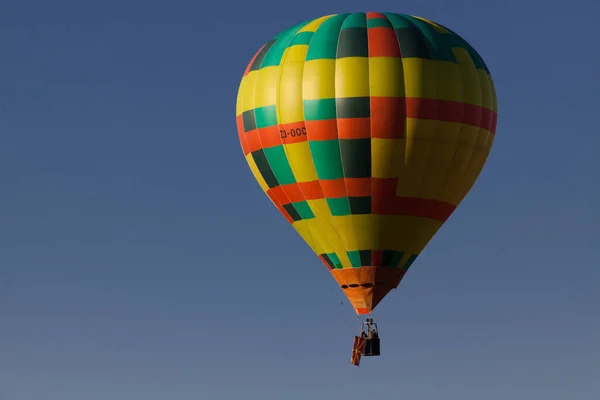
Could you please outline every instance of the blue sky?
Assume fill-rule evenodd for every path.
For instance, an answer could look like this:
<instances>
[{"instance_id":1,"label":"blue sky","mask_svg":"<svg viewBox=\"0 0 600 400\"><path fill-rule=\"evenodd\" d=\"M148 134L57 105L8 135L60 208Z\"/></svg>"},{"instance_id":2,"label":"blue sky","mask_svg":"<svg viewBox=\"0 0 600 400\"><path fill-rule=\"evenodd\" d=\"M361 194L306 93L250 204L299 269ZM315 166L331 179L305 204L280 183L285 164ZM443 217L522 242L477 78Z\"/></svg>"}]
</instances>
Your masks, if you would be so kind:
<instances>
[{"instance_id":1,"label":"blue sky","mask_svg":"<svg viewBox=\"0 0 600 400\"><path fill-rule=\"evenodd\" d=\"M596 50L598 2L429 0L416 2L360 1L247 2L135 1L4 0L0 20L0 184L0 400L152 400L223 399L266 400L404 398L414 400L597 399L600 395L600 347L598 242L600 217L598 101L600 54ZM376 310L382 334L382 357L365 360L358 370L348 362L357 319L321 263L273 207L253 179L242 156L235 127L235 99L241 73L256 50L279 31L308 18L345 11L388 11L419 15L444 24L466 38L486 60L496 83L500 108L497 137L486 167L468 197L421 255L402 284Z\"/></svg>"}]
</instances>

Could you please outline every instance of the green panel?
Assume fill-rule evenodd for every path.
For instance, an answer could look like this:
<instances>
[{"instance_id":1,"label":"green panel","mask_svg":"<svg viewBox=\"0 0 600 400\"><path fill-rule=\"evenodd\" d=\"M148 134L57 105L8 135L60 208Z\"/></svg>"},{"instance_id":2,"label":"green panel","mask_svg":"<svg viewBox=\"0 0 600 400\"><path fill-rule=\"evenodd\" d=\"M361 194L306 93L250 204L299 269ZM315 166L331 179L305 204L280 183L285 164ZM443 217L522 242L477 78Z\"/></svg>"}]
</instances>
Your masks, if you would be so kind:
<instances>
[{"instance_id":1,"label":"green panel","mask_svg":"<svg viewBox=\"0 0 600 400\"><path fill-rule=\"evenodd\" d=\"M342 29L351 28L367 28L367 25L366 14L362 12L358 12L360 13L353 13L349 15L348 16L344 21L342 28Z\"/></svg>"},{"instance_id":2,"label":"green panel","mask_svg":"<svg viewBox=\"0 0 600 400\"><path fill-rule=\"evenodd\" d=\"M406 263L402 268L404 271L408 271L410 267L416 259L419 256L416 254L412 254L409 258Z\"/></svg>"},{"instance_id":3,"label":"green panel","mask_svg":"<svg viewBox=\"0 0 600 400\"><path fill-rule=\"evenodd\" d=\"M352 267L361 267L361 262L360 258L359 251L347 251L347 254L350 260Z\"/></svg>"},{"instance_id":4,"label":"green panel","mask_svg":"<svg viewBox=\"0 0 600 400\"><path fill-rule=\"evenodd\" d=\"M375 18L367 20L367 27L369 28L382 27L391 28L392 26L388 20L383 18Z\"/></svg>"},{"instance_id":5,"label":"green panel","mask_svg":"<svg viewBox=\"0 0 600 400\"><path fill-rule=\"evenodd\" d=\"M461 39L463 43L463 47L466 48L474 63L476 69L479 69L484 70L489 73L489 70L483 59L473 47L463 39L461 37Z\"/></svg>"},{"instance_id":6,"label":"green panel","mask_svg":"<svg viewBox=\"0 0 600 400\"><path fill-rule=\"evenodd\" d=\"M449 34L444 34L438 31L429 24L417 18L403 14L384 13L392 25L393 29L412 28L417 28L424 36L428 42L433 59L444 60L456 62L456 58L452 52L452 47L457 47L466 49L471 57L477 69L483 69L489 72L483 60L474 48L460 36L446 27L438 23L441 26L450 32Z\"/></svg>"},{"instance_id":7,"label":"green panel","mask_svg":"<svg viewBox=\"0 0 600 400\"><path fill-rule=\"evenodd\" d=\"M313 20L309 20L302 23L283 32L277 36L277 40L270 49L264 59L261 65L261 68L272 66L276 66L280 65L281 60L283 56L284 51L289 45L297 31Z\"/></svg>"},{"instance_id":8,"label":"green panel","mask_svg":"<svg viewBox=\"0 0 600 400\"><path fill-rule=\"evenodd\" d=\"M368 57L369 52L368 37L368 33L367 28L357 27L346 28L343 26L338 39L338 43L336 55L337 59L348 57Z\"/></svg>"},{"instance_id":9,"label":"green panel","mask_svg":"<svg viewBox=\"0 0 600 400\"><path fill-rule=\"evenodd\" d=\"M251 153L253 159L256 164L259 171L261 175L267 184L269 188L273 188L279 186L279 183L272 170L268 162L263 149L259 149Z\"/></svg>"},{"instance_id":10,"label":"green panel","mask_svg":"<svg viewBox=\"0 0 600 400\"><path fill-rule=\"evenodd\" d=\"M288 28L285 30L277 34L277 35L272 39L277 40L283 37L288 37L291 35L293 35L309 23L315 20L315 18L314 18L307 21L304 21L297 24Z\"/></svg>"},{"instance_id":11,"label":"green panel","mask_svg":"<svg viewBox=\"0 0 600 400\"><path fill-rule=\"evenodd\" d=\"M343 267L341 262L339 258L336 253L328 253L328 255L330 258L335 267L335 268L340 269Z\"/></svg>"},{"instance_id":12,"label":"green panel","mask_svg":"<svg viewBox=\"0 0 600 400\"><path fill-rule=\"evenodd\" d=\"M404 254L404 252L396 251L393 256L390 265L391 267L398 268L401 260L403 258Z\"/></svg>"},{"instance_id":13,"label":"green panel","mask_svg":"<svg viewBox=\"0 0 600 400\"><path fill-rule=\"evenodd\" d=\"M332 216L345 216L351 214L349 202L347 196L342 198L327 198L326 200L329 206Z\"/></svg>"},{"instance_id":14,"label":"green panel","mask_svg":"<svg viewBox=\"0 0 600 400\"><path fill-rule=\"evenodd\" d=\"M411 21L404 18L405 14L383 13L388 19L392 25L393 29L412 28L417 28L410 22Z\"/></svg>"},{"instance_id":15,"label":"green panel","mask_svg":"<svg viewBox=\"0 0 600 400\"><path fill-rule=\"evenodd\" d=\"M364 178L371 177L371 164L372 160L371 149L371 138L361 138L359 139L340 139L339 143L344 176L346 178Z\"/></svg>"},{"instance_id":16,"label":"green panel","mask_svg":"<svg viewBox=\"0 0 600 400\"><path fill-rule=\"evenodd\" d=\"M480 56L472 46L461 37L452 31L444 27L446 29L451 33L449 34L445 34L446 45L452 48L456 48L456 47L465 49L469 54L474 64L476 69L482 69L488 71L487 67Z\"/></svg>"},{"instance_id":17,"label":"green panel","mask_svg":"<svg viewBox=\"0 0 600 400\"><path fill-rule=\"evenodd\" d=\"M402 28L394 30L400 47L402 58L416 58L431 59L430 49L424 36L417 28Z\"/></svg>"},{"instance_id":18,"label":"green panel","mask_svg":"<svg viewBox=\"0 0 600 400\"><path fill-rule=\"evenodd\" d=\"M284 150L282 145L264 149L264 152L271 168L280 185L292 184L296 182L288 161Z\"/></svg>"},{"instance_id":19,"label":"green panel","mask_svg":"<svg viewBox=\"0 0 600 400\"><path fill-rule=\"evenodd\" d=\"M335 268L335 267L328 254L324 253L320 255L326 263L327 264L329 268Z\"/></svg>"},{"instance_id":20,"label":"green panel","mask_svg":"<svg viewBox=\"0 0 600 400\"><path fill-rule=\"evenodd\" d=\"M291 203L287 203L289 204L283 204L282 206L285 211L291 217L293 221L299 221L303 219Z\"/></svg>"},{"instance_id":21,"label":"green panel","mask_svg":"<svg viewBox=\"0 0 600 400\"><path fill-rule=\"evenodd\" d=\"M336 106L337 118L367 118L371 116L370 112L371 104L371 98L367 96L363 97L354 97L336 98Z\"/></svg>"},{"instance_id":22,"label":"green panel","mask_svg":"<svg viewBox=\"0 0 600 400\"><path fill-rule=\"evenodd\" d=\"M372 209L371 204L372 199L371 196L360 196L356 197L348 197L351 212L353 215L362 214L371 214Z\"/></svg>"},{"instance_id":23,"label":"green panel","mask_svg":"<svg viewBox=\"0 0 600 400\"><path fill-rule=\"evenodd\" d=\"M344 177L340 154L340 149L339 142L336 138L332 140L318 141L309 141L310 149L317 174L320 179L339 179Z\"/></svg>"},{"instance_id":24,"label":"green panel","mask_svg":"<svg viewBox=\"0 0 600 400\"><path fill-rule=\"evenodd\" d=\"M330 18L324 22L315 32L307 50L306 61L317 59L335 59L336 57L338 37L343 23L345 19L349 14L340 14Z\"/></svg>"},{"instance_id":25,"label":"green panel","mask_svg":"<svg viewBox=\"0 0 600 400\"><path fill-rule=\"evenodd\" d=\"M303 101L304 109L304 114L305 120L323 120L334 119L337 117L336 112L336 98L327 98L329 99L305 100Z\"/></svg>"},{"instance_id":26,"label":"green panel","mask_svg":"<svg viewBox=\"0 0 600 400\"><path fill-rule=\"evenodd\" d=\"M292 203L292 204L302 219L310 219L315 217L309 205L306 201L302 201L300 202L296 202Z\"/></svg>"},{"instance_id":27,"label":"green panel","mask_svg":"<svg viewBox=\"0 0 600 400\"><path fill-rule=\"evenodd\" d=\"M267 106L261 107L255 109L255 119L257 128L264 128L272 126L278 125L276 111L276 105Z\"/></svg>"},{"instance_id":28,"label":"green panel","mask_svg":"<svg viewBox=\"0 0 600 400\"><path fill-rule=\"evenodd\" d=\"M262 63L266 54L267 54L269 50L276 40L274 38L267 43L263 46L256 56L250 67L250 71L254 71L259 70Z\"/></svg>"},{"instance_id":29,"label":"green panel","mask_svg":"<svg viewBox=\"0 0 600 400\"><path fill-rule=\"evenodd\" d=\"M290 46L297 45L308 45L310 42L314 34L314 32L301 32L297 34L296 34L292 40Z\"/></svg>"},{"instance_id":30,"label":"green panel","mask_svg":"<svg viewBox=\"0 0 600 400\"><path fill-rule=\"evenodd\" d=\"M430 49L431 58L435 60L457 62L448 40L452 35L443 34L429 24L419 19L405 15L405 18L411 21L419 30L423 34L429 45Z\"/></svg>"}]
</instances>

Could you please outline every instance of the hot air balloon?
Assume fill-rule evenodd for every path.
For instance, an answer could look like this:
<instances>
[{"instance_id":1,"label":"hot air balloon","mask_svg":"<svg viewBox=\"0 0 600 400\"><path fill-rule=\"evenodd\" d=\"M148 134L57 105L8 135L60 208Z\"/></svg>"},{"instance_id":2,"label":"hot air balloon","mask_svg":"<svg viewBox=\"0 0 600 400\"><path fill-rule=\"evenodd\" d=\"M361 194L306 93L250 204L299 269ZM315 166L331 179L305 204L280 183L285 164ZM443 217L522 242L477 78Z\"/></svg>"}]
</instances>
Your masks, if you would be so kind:
<instances>
[{"instance_id":1,"label":"hot air balloon","mask_svg":"<svg viewBox=\"0 0 600 400\"><path fill-rule=\"evenodd\" d=\"M236 108L237 128L242 149L252 173L268 197L329 270L359 316L367 314L359 340L365 338L361 355L379 355L379 337L370 338L375 324L369 315L388 293L398 285L424 248L465 197L481 172L494 140L497 117L497 99L490 72L480 55L462 38L450 29L421 17L392 13L367 12L328 15L303 22L280 33L259 49L246 68L239 87Z\"/></svg>"}]
</instances>

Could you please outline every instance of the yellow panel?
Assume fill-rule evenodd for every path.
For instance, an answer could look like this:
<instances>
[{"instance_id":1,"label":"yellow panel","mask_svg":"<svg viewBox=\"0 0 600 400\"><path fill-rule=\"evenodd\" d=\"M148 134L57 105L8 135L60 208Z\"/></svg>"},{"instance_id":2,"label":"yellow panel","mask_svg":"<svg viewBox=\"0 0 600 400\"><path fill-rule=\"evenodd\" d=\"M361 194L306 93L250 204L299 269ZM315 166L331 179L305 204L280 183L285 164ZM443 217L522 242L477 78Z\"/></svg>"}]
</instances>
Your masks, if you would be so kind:
<instances>
[{"instance_id":1,"label":"yellow panel","mask_svg":"<svg viewBox=\"0 0 600 400\"><path fill-rule=\"evenodd\" d=\"M304 117L302 97L302 82L304 63L293 60L293 57L299 57L298 51L305 55L308 46L295 46L285 51L280 68L280 77L278 86L277 107L277 116L279 124L284 124L303 121ZM293 56L288 61L287 55ZM292 51L288 51L293 48L299 49Z\"/></svg>"},{"instance_id":2,"label":"yellow panel","mask_svg":"<svg viewBox=\"0 0 600 400\"><path fill-rule=\"evenodd\" d=\"M328 98L335 98L335 60L329 59L319 59L305 62L304 66L302 94L305 100L312 100Z\"/></svg>"},{"instance_id":3,"label":"yellow panel","mask_svg":"<svg viewBox=\"0 0 600 400\"><path fill-rule=\"evenodd\" d=\"M482 107L489 110L493 110L494 102L492 98L492 94L491 83L489 79L489 76L485 70L477 70L478 78L482 94Z\"/></svg>"},{"instance_id":4,"label":"yellow panel","mask_svg":"<svg viewBox=\"0 0 600 400\"><path fill-rule=\"evenodd\" d=\"M401 169L399 174L396 195L402 197L418 197L420 189L423 184L423 178L427 165L425 161L418 162L414 161L409 164L401 166Z\"/></svg>"},{"instance_id":5,"label":"yellow panel","mask_svg":"<svg viewBox=\"0 0 600 400\"><path fill-rule=\"evenodd\" d=\"M432 141L429 159L426 165L426 168L422 178L423 182L418 193L418 197L426 199L438 199L440 189L447 175L449 165L453 162L453 156L457 145L452 141L439 141ZM452 132L445 132L444 135L452 136ZM458 136L458 131L454 136Z\"/></svg>"},{"instance_id":6,"label":"yellow panel","mask_svg":"<svg viewBox=\"0 0 600 400\"><path fill-rule=\"evenodd\" d=\"M335 67L335 97L339 98L346 97L367 97L370 95L369 82L369 59L365 57L346 57L336 60Z\"/></svg>"},{"instance_id":7,"label":"yellow panel","mask_svg":"<svg viewBox=\"0 0 600 400\"><path fill-rule=\"evenodd\" d=\"M335 252L339 259L341 263L343 268L352 268L352 265L347 253L344 249L340 250L336 250Z\"/></svg>"},{"instance_id":8,"label":"yellow panel","mask_svg":"<svg viewBox=\"0 0 600 400\"><path fill-rule=\"evenodd\" d=\"M462 124L461 129L461 134L458 139L459 144L467 146L472 147L476 146L478 140L479 132L480 128L470 125L466 124Z\"/></svg>"},{"instance_id":9,"label":"yellow panel","mask_svg":"<svg viewBox=\"0 0 600 400\"><path fill-rule=\"evenodd\" d=\"M420 139L432 139L436 137L436 131L438 124L442 122L437 120L429 119L406 118L406 138L408 139L412 138L417 135L418 135Z\"/></svg>"},{"instance_id":10,"label":"yellow panel","mask_svg":"<svg viewBox=\"0 0 600 400\"><path fill-rule=\"evenodd\" d=\"M376 178L396 178L399 174L401 166L404 162L405 139L392 139L372 138L371 141L372 163L372 176Z\"/></svg>"},{"instance_id":11,"label":"yellow panel","mask_svg":"<svg viewBox=\"0 0 600 400\"><path fill-rule=\"evenodd\" d=\"M304 63L306 55L308 49L308 45L304 44L299 45L294 45L286 48L283 54L282 59L285 64L295 62Z\"/></svg>"},{"instance_id":12,"label":"yellow panel","mask_svg":"<svg viewBox=\"0 0 600 400\"><path fill-rule=\"evenodd\" d=\"M478 75L476 71L475 66L470 56L466 50L461 48L452 48L453 52L457 59L459 69L462 83L463 95L463 102L466 103L481 106L481 90Z\"/></svg>"},{"instance_id":13,"label":"yellow panel","mask_svg":"<svg viewBox=\"0 0 600 400\"><path fill-rule=\"evenodd\" d=\"M310 206L311 204L311 209L314 210L313 212L318 218L323 217L331 217L331 213L327 202L326 199L322 198L322 199L307 200ZM336 232L335 236L340 236Z\"/></svg>"},{"instance_id":14,"label":"yellow panel","mask_svg":"<svg viewBox=\"0 0 600 400\"><path fill-rule=\"evenodd\" d=\"M486 130L482 129L480 129L480 135L478 138L478 146L481 145L481 147L486 155L487 158L487 156L491 150L495 137L495 135Z\"/></svg>"},{"instance_id":15,"label":"yellow panel","mask_svg":"<svg viewBox=\"0 0 600 400\"><path fill-rule=\"evenodd\" d=\"M314 241L307 223L308 220L302 220L293 222L292 226L309 246L316 254L322 254L318 252L321 250L320 244L317 245Z\"/></svg>"},{"instance_id":16,"label":"yellow panel","mask_svg":"<svg viewBox=\"0 0 600 400\"><path fill-rule=\"evenodd\" d=\"M354 234L356 242L356 246L353 250L374 249L383 250L380 246L380 237L379 224L381 219L379 215L369 214L361 214L359 215L352 215L354 230Z\"/></svg>"},{"instance_id":17,"label":"yellow panel","mask_svg":"<svg viewBox=\"0 0 600 400\"><path fill-rule=\"evenodd\" d=\"M458 183L456 190L455 196L453 200L453 204L458 204L466 195L475 181L482 169L489 152L493 138L493 136L487 131L483 129L480 129L475 146L473 146L473 153L471 158L462 178Z\"/></svg>"},{"instance_id":18,"label":"yellow panel","mask_svg":"<svg viewBox=\"0 0 600 400\"><path fill-rule=\"evenodd\" d=\"M255 93L254 94L255 89L256 79L258 75L256 71L251 71L250 73L243 77L240 87L240 113L250 110L254 109Z\"/></svg>"},{"instance_id":19,"label":"yellow panel","mask_svg":"<svg viewBox=\"0 0 600 400\"><path fill-rule=\"evenodd\" d=\"M442 142L445 142L454 145L461 141L460 131L461 133L463 128L463 123L451 122L438 120L430 126L435 126L435 135L430 137L431 139ZM423 130L422 133L423 135L427 133L427 130Z\"/></svg>"},{"instance_id":20,"label":"yellow panel","mask_svg":"<svg viewBox=\"0 0 600 400\"><path fill-rule=\"evenodd\" d=\"M245 157L248 164L252 173L259 184L261 188L265 193L267 192L269 188L258 168L251 154L249 154Z\"/></svg>"},{"instance_id":21,"label":"yellow panel","mask_svg":"<svg viewBox=\"0 0 600 400\"><path fill-rule=\"evenodd\" d=\"M353 251L366 249L381 250L392 250L403 251L418 254L426 245L441 226L442 222L427 218L398 215L353 215L352 218L349 216L339 216L333 217L338 227L347 225L351 219L353 223L356 227L354 231L355 236L355 243L347 251Z\"/></svg>"},{"instance_id":22,"label":"yellow panel","mask_svg":"<svg viewBox=\"0 0 600 400\"><path fill-rule=\"evenodd\" d=\"M259 70L256 84L255 103L256 108L260 107L273 105L276 104L276 91L279 72L279 66L269 66L271 67L266 67Z\"/></svg>"},{"instance_id":23,"label":"yellow panel","mask_svg":"<svg viewBox=\"0 0 600 400\"><path fill-rule=\"evenodd\" d=\"M456 63L447 61L435 61L434 63L436 71L438 90L437 98L443 100L462 102L463 98L463 84L459 67Z\"/></svg>"},{"instance_id":24,"label":"yellow panel","mask_svg":"<svg viewBox=\"0 0 600 400\"><path fill-rule=\"evenodd\" d=\"M494 106L493 107L493 111L497 113L498 112L497 97L496 91L493 79L488 73L488 77L490 82L492 93L492 98Z\"/></svg>"},{"instance_id":25,"label":"yellow panel","mask_svg":"<svg viewBox=\"0 0 600 400\"><path fill-rule=\"evenodd\" d=\"M242 86L244 82L244 80L242 79L239 84L238 89L236 101L236 117L240 115L241 115L241 95L243 87Z\"/></svg>"},{"instance_id":26,"label":"yellow panel","mask_svg":"<svg viewBox=\"0 0 600 400\"><path fill-rule=\"evenodd\" d=\"M455 159L448 169L445 180L439 189L436 197L438 200L457 205L454 200L457 196L458 191L462 177L466 168L461 169L462 160L469 160L473 152L472 147L461 145L455 149Z\"/></svg>"},{"instance_id":27,"label":"yellow panel","mask_svg":"<svg viewBox=\"0 0 600 400\"><path fill-rule=\"evenodd\" d=\"M343 266L351 266L351 263L346 252L346 246L339 234L331 215L328 205L325 199L320 199L316 200L306 200L316 218L315 229L319 229L325 237L327 237L340 260Z\"/></svg>"},{"instance_id":28,"label":"yellow panel","mask_svg":"<svg viewBox=\"0 0 600 400\"><path fill-rule=\"evenodd\" d=\"M405 160L407 165L415 161L427 161L429 157L431 144L431 139L437 138L437 131L441 121L426 119L407 118L406 123L406 137Z\"/></svg>"},{"instance_id":29,"label":"yellow panel","mask_svg":"<svg viewBox=\"0 0 600 400\"><path fill-rule=\"evenodd\" d=\"M311 219L301 220L305 222L303 238L309 238L311 242L306 241L317 254L336 252L343 266L352 266L345 250L345 246L336 228L333 224L332 218L325 199L318 200L307 200L307 203L311 209L315 217Z\"/></svg>"},{"instance_id":30,"label":"yellow panel","mask_svg":"<svg viewBox=\"0 0 600 400\"><path fill-rule=\"evenodd\" d=\"M439 32L445 34L450 34L450 33L447 29L440 25L434 22L429 20L422 17L416 16L412 16L415 18L427 23L432 26Z\"/></svg>"},{"instance_id":31,"label":"yellow panel","mask_svg":"<svg viewBox=\"0 0 600 400\"><path fill-rule=\"evenodd\" d=\"M416 195L421 198L432 199L439 199L439 195L445 180L452 165L455 161L455 153L463 124L443 121L437 121L435 125L436 134L434 138L429 139L428 152L428 156L424 163L424 171L421 177L422 181Z\"/></svg>"},{"instance_id":32,"label":"yellow panel","mask_svg":"<svg viewBox=\"0 0 600 400\"><path fill-rule=\"evenodd\" d=\"M334 221L341 231L345 230L349 224L353 224L354 232L342 232L348 235L353 235L354 241L347 250L352 251L367 249L382 250L392 250L405 251L418 254L432 238L442 224L440 221L418 217L394 215L354 215L350 216L334 216Z\"/></svg>"},{"instance_id":33,"label":"yellow panel","mask_svg":"<svg viewBox=\"0 0 600 400\"><path fill-rule=\"evenodd\" d=\"M383 57L373 57L368 59L369 63L370 95L374 97L404 97L404 76L401 58Z\"/></svg>"},{"instance_id":34,"label":"yellow panel","mask_svg":"<svg viewBox=\"0 0 600 400\"><path fill-rule=\"evenodd\" d=\"M285 151L291 168L295 177L298 182L309 182L319 179L313 163L308 141L297 143L284 145Z\"/></svg>"},{"instance_id":35,"label":"yellow panel","mask_svg":"<svg viewBox=\"0 0 600 400\"><path fill-rule=\"evenodd\" d=\"M464 188L464 178L474 153L474 146L476 146L480 129L471 125L461 124L460 132L456 141L456 145L454 155L452 161L447 168L445 180L438 190L437 197L440 201L445 201L457 205L456 199L460 197L460 193Z\"/></svg>"},{"instance_id":36,"label":"yellow panel","mask_svg":"<svg viewBox=\"0 0 600 400\"><path fill-rule=\"evenodd\" d=\"M328 233L333 233L329 231L332 231L323 226L323 221L316 218L306 219L309 229L314 241L320 243L321 250L318 254L328 253L332 253L339 247L334 244L339 241L333 236L328 235Z\"/></svg>"},{"instance_id":37,"label":"yellow panel","mask_svg":"<svg viewBox=\"0 0 600 400\"><path fill-rule=\"evenodd\" d=\"M313 245L312 247L316 254L330 253L335 251L335 248L320 228L319 223L315 218L304 220L306 224L307 229L312 239Z\"/></svg>"},{"instance_id":38,"label":"yellow panel","mask_svg":"<svg viewBox=\"0 0 600 400\"><path fill-rule=\"evenodd\" d=\"M305 32L315 32L325 21L334 16L335 16L335 14L332 14L318 18L304 26L303 28L298 31L298 33Z\"/></svg>"},{"instance_id":39,"label":"yellow panel","mask_svg":"<svg viewBox=\"0 0 600 400\"><path fill-rule=\"evenodd\" d=\"M407 131L406 146L406 161L400 165L398 186L396 194L399 196L416 197L442 200L456 205L455 201L472 183L464 181L465 177L475 169L481 166L486 159L473 152L475 147L484 148L485 144L478 143L479 131L489 134L487 130L469 125L442 121L414 120Z\"/></svg>"},{"instance_id":40,"label":"yellow panel","mask_svg":"<svg viewBox=\"0 0 600 400\"><path fill-rule=\"evenodd\" d=\"M404 73L404 77L406 97L437 99L437 85L435 61L417 58L404 58L402 61Z\"/></svg>"},{"instance_id":41,"label":"yellow panel","mask_svg":"<svg viewBox=\"0 0 600 400\"><path fill-rule=\"evenodd\" d=\"M384 216L379 216L379 225L381 233L380 242L381 250L387 249L408 252L415 254L419 254L435 234L442 225L442 222L436 220L420 217L396 215L388 215Z\"/></svg>"},{"instance_id":42,"label":"yellow panel","mask_svg":"<svg viewBox=\"0 0 600 400\"><path fill-rule=\"evenodd\" d=\"M355 238L351 215L345 216L333 216L332 218L339 234L346 246L346 250L351 251L358 250Z\"/></svg>"},{"instance_id":43,"label":"yellow panel","mask_svg":"<svg viewBox=\"0 0 600 400\"><path fill-rule=\"evenodd\" d=\"M463 82L463 102L468 104L472 104L478 106L482 106L482 93L479 81L478 75L474 66L465 65L464 63L459 65L460 70L461 78Z\"/></svg>"},{"instance_id":44,"label":"yellow panel","mask_svg":"<svg viewBox=\"0 0 600 400\"><path fill-rule=\"evenodd\" d=\"M432 139L436 137L436 131L439 121L432 120L408 118L406 121L406 135L404 145L404 163L400 165L397 190L396 194L399 196L412 197L418 197L422 186L426 171L432 146Z\"/></svg>"},{"instance_id":45,"label":"yellow panel","mask_svg":"<svg viewBox=\"0 0 600 400\"><path fill-rule=\"evenodd\" d=\"M458 64L462 64L474 66L473 60L467 50L463 48L452 48L452 51L455 57Z\"/></svg>"}]
</instances>

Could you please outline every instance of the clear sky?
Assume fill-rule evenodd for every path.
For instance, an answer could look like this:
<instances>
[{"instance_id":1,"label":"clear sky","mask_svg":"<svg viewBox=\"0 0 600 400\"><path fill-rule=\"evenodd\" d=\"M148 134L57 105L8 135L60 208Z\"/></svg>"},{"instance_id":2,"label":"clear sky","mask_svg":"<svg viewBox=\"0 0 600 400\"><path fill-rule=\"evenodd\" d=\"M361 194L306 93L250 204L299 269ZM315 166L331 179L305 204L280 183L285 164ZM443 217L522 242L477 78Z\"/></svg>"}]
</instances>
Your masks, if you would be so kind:
<instances>
[{"instance_id":1,"label":"clear sky","mask_svg":"<svg viewBox=\"0 0 600 400\"><path fill-rule=\"evenodd\" d=\"M547 1L420 0L411 2L336 0L226 2L125 0L81 1L4 0L0 12L0 305L0 400L328 400L365 398L427 400L597 400L600 396L600 274L598 253L600 233L600 172L598 118L600 82L597 17L600 7L597 0ZM255 51L279 31L308 18L346 11L387 11L419 15L446 25L464 37L481 53L493 74L500 104L497 137L487 164L470 194L418 259L400 286L375 311L382 333L382 357L364 360L359 369L349 364L353 332L358 326L353 311L321 262L269 202L252 177L240 149L235 124L235 99L242 72Z\"/></svg>"}]
</instances>

